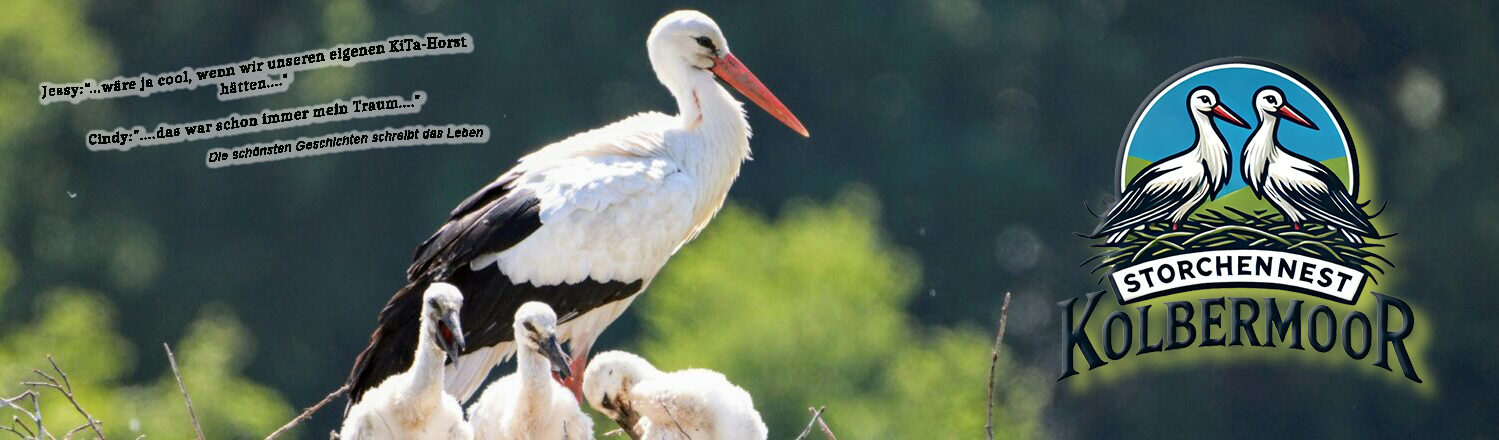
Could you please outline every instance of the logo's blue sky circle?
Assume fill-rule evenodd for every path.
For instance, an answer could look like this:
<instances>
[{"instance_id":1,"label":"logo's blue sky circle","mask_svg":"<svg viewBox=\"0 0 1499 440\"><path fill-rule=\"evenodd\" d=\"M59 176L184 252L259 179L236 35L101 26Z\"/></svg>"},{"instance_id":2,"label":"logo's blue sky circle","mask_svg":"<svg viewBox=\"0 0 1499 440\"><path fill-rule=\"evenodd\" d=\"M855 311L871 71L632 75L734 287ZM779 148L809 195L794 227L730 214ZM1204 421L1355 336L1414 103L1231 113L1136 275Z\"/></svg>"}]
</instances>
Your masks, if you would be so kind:
<instances>
[{"instance_id":1,"label":"logo's blue sky circle","mask_svg":"<svg viewBox=\"0 0 1499 440\"><path fill-rule=\"evenodd\" d=\"M1195 140L1187 102L1190 90L1205 85L1215 88L1221 102L1255 128L1259 123L1258 112L1252 101L1255 92L1267 85L1279 87L1283 91L1287 103L1298 110L1320 129L1315 130L1282 120L1278 128L1278 141L1288 149L1318 161L1346 157L1348 182L1344 182L1351 193L1357 194L1354 150L1345 126L1332 108L1317 91L1296 78L1256 60L1223 60L1189 68L1156 92L1149 102L1136 115L1120 155L1118 190L1122 190L1131 177L1123 170L1129 156L1153 162L1189 148ZM1230 147L1233 167L1232 177L1218 195L1225 195L1246 186L1239 171L1241 150L1254 128L1245 128L1214 118L1214 123Z\"/></svg>"}]
</instances>

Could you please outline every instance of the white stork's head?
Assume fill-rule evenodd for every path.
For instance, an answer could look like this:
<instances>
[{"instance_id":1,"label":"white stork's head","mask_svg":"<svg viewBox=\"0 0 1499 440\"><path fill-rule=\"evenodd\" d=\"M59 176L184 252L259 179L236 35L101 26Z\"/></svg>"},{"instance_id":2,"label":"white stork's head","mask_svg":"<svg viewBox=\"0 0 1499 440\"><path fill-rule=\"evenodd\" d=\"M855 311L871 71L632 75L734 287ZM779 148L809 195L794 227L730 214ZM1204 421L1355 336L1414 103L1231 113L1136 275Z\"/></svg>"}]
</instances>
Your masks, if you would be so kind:
<instances>
[{"instance_id":1,"label":"white stork's head","mask_svg":"<svg viewBox=\"0 0 1499 440\"><path fill-rule=\"evenodd\" d=\"M457 357L461 355L464 349L464 340L459 317L463 302L463 296L455 286L447 283L432 283L424 292L421 320L423 325L423 337L436 343L437 347L444 351L449 359L456 361Z\"/></svg>"},{"instance_id":2,"label":"white stork's head","mask_svg":"<svg viewBox=\"0 0 1499 440\"><path fill-rule=\"evenodd\" d=\"M584 374L583 388L584 394L591 406L612 419L619 420L629 415L632 411L629 407L627 396L631 388L642 379L662 373L644 359L631 353L619 351L607 351L594 356Z\"/></svg>"},{"instance_id":3,"label":"white stork's head","mask_svg":"<svg viewBox=\"0 0 1499 440\"><path fill-rule=\"evenodd\" d=\"M1216 90L1207 86L1201 86L1192 90L1188 99L1189 107L1197 112L1211 117L1215 116L1242 127L1249 128L1248 124L1241 118L1227 107L1221 104Z\"/></svg>"},{"instance_id":4,"label":"white stork's head","mask_svg":"<svg viewBox=\"0 0 1499 440\"><path fill-rule=\"evenodd\" d=\"M809 136L808 132L791 112L731 53L727 42L717 24L705 14L690 9L670 13L659 20L648 37L647 44L652 66L661 82L675 94L690 93L691 87L699 82L717 77L738 91L799 134Z\"/></svg>"},{"instance_id":5,"label":"white stork's head","mask_svg":"<svg viewBox=\"0 0 1499 440\"><path fill-rule=\"evenodd\" d=\"M1279 88L1272 86L1265 86L1257 91L1254 98L1255 105L1262 119L1267 116L1279 116L1301 125L1316 130L1317 126L1293 107L1287 103L1283 93Z\"/></svg>"},{"instance_id":6,"label":"white stork's head","mask_svg":"<svg viewBox=\"0 0 1499 440\"><path fill-rule=\"evenodd\" d=\"M517 311L514 318L513 328L516 342L521 350L543 356L552 364L552 370L565 379L571 374L568 365L570 360L564 352L556 335L557 325L557 318L554 311L545 303L533 301L523 304Z\"/></svg>"}]
</instances>

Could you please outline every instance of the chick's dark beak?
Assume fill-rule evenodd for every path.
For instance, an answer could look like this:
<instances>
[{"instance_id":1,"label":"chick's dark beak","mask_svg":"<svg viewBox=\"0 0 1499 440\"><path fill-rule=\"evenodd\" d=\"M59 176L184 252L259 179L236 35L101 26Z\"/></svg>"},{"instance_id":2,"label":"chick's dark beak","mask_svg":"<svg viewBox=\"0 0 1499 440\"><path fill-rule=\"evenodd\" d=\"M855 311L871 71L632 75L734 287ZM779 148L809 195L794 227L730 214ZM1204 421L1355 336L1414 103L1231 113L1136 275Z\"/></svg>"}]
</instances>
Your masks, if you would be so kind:
<instances>
[{"instance_id":1,"label":"chick's dark beak","mask_svg":"<svg viewBox=\"0 0 1499 440\"><path fill-rule=\"evenodd\" d=\"M448 358L451 362L455 362L465 349L465 343L459 318L457 312L444 315L439 322L439 341L441 348L446 354Z\"/></svg>"},{"instance_id":2,"label":"chick's dark beak","mask_svg":"<svg viewBox=\"0 0 1499 440\"><path fill-rule=\"evenodd\" d=\"M566 379L570 377L571 373L569 365L571 360L569 356L564 352L560 343L556 336L552 335L543 343L541 349L552 365L553 369L561 379Z\"/></svg>"}]
</instances>

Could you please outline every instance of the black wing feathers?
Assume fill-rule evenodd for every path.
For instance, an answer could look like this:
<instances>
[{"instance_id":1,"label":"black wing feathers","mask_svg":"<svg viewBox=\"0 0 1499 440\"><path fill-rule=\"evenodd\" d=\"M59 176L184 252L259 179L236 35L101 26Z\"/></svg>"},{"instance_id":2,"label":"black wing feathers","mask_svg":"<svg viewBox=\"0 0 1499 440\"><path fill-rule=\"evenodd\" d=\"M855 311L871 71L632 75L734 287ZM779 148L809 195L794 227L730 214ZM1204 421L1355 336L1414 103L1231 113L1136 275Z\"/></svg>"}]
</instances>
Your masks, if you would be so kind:
<instances>
[{"instance_id":1,"label":"black wing feathers","mask_svg":"<svg viewBox=\"0 0 1499 440\"><path fill-rule=\"evenodd\" d=\"M1156 221L1166 216L1184 196L1181 191L1188 188L1150 188L1148 184L1170 171L1157 166L1150 166L1137 175L1126 188L1119 202L1106 214L1106 218L1095 229L1092 237L1099 237L1146 223Z\"/></svg>"},{"instance_id":2,"label":"black wing feathers","mask_svg":"<svg viewBox=\"0 0 1499 440\"><path fill-rule=\"evenodd\" d=\"M368 346L358 357L348 379L351 405L388 377L405 371L411 365L417 340L422 296L432 282L447 282L457 287L465 296L461 317L466 343L465 354L514 339L511 324L515 312L521 304L530 301L547 302L565 323L600 306L631 297L643 288L644 280L598 282L589 278L577 283L537 286L530 283L515 283L494 264L474 271L469 263L478 256L511 248L540 228L539 201L529 190L516 190L513 185L520 174L510 173L493 182L463 201L452 211L446 224L415 249L413 261L407 271L408 283L393 296L381 312Z\"/></svg>"},{"instance_id":3,"label":"black wing feathers","mask_svg":"<svg viewBox=\"0 0 1499 440\"><path fill-rule=\"evenodd\" d=\"M495 181L463 201L451 214L448 222L416 248L413 260L407 271L408 282L414 282L426 275L441 279L451 274L457 264L464 264L479 254L502 251L515 245L540 228L539 201L527 190L513 191L513 183L519 174L511 173Z\"/></svg>"}]
</instances>

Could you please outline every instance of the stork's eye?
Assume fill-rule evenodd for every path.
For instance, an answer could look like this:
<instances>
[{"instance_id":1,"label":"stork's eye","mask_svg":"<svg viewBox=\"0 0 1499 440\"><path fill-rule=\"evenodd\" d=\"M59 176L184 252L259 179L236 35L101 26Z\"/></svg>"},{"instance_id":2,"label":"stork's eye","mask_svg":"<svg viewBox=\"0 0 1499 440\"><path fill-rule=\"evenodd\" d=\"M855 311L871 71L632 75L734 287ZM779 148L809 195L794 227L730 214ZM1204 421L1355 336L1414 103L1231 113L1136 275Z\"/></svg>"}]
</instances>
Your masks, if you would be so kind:
<instances>
[{"instance_id":1,"label":"stork's eye","mask_svg":"<svg viewBox=\"0 0 1499 440\"><path fill-rule=\"evenodd\" d=\"M1208 97L1206 96L1200 96L1199 99L1202 103L1206 104L1210 102Z\"/></svg>"},{"instance_id":2,"label":"stork's eye","mask_svg":"<svg viewBox=\"0 0 1499 440\"><path fill-rule=\"evenodd\" d=\"M717 51L716 45L709 37L701 36L694 39L699 45L712 51Z\"/></svg>"},{"instance_id":3,"label":"stork's eye","mask_svg":"<svg viewBox=\"0 0 1499 440\"><path fill-rule=\"evenodd\" d=\"M1276 104L1276 100L1274 96L1266 96L1265 99L1268 103L1273 104L1271 105Z\"/></svg>"}]
</instances>

